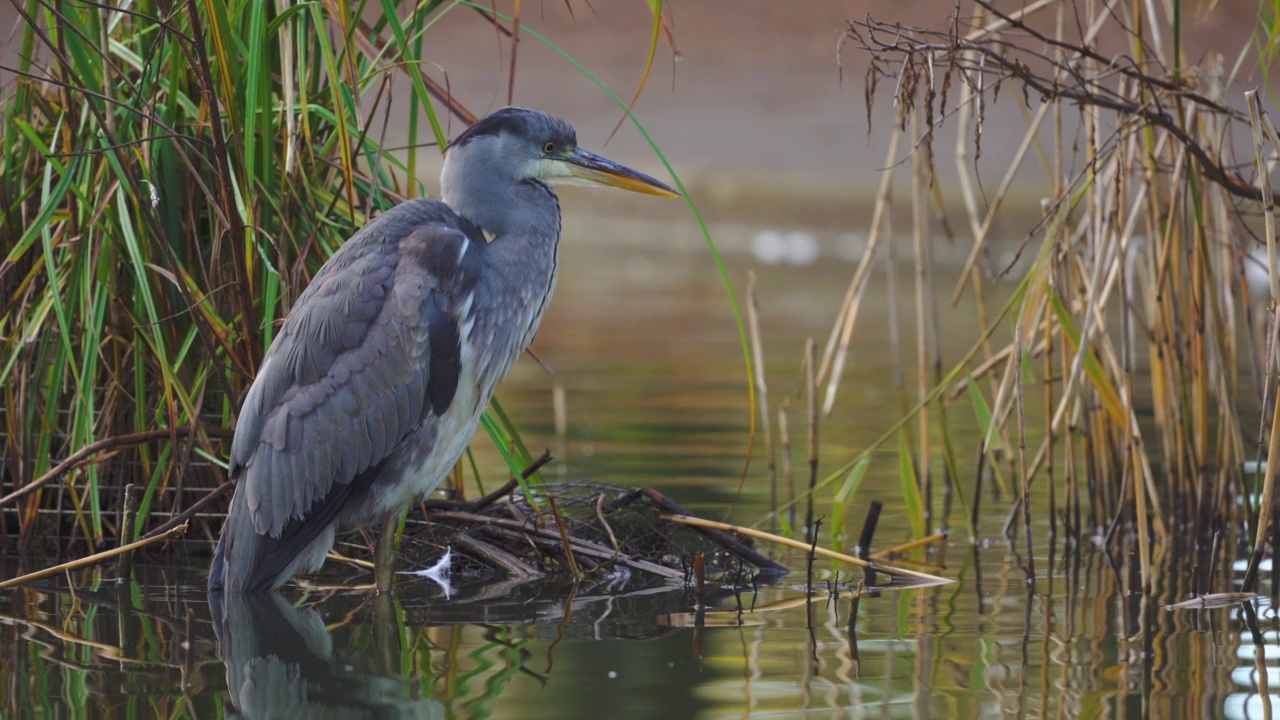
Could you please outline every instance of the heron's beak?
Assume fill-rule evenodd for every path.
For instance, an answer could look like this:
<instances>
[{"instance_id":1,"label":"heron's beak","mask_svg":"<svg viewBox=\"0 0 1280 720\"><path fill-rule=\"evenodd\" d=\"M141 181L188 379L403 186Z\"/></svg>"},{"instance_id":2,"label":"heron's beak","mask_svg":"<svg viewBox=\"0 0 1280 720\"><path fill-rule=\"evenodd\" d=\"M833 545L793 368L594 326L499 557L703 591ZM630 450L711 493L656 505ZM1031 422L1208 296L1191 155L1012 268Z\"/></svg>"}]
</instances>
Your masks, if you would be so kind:
<instances>
[{"instance_id":1,"label":"heron's beak","mask_svg":"<svg viewBox=\"0 0 1280 720\"><path fill-rule=\"evenodd\" d=\"M571 178L595 185L607 185L641 193L673 198L680 197L680 193L658 180L585 150L576 149L556 158L562 161Z\"/></svg>"}]
</instances>

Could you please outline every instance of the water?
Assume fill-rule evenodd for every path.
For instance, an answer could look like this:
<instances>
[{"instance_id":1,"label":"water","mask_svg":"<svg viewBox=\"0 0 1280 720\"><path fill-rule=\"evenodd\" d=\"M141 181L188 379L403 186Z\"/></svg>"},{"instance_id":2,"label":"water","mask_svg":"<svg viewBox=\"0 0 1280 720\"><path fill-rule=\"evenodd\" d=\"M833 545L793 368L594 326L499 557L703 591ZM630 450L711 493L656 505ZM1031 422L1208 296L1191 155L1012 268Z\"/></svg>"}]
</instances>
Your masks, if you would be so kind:
<instances>
[{"instance_id":1,"label":"water","mask_svg":"<svg viewBox=\"0 0 1280 720\"><path fill-rule=\"evenodd\" d=\"M1175 542L1156 547L1154 591L1148 599L1132 591L1128 558L1108 556L1099 543L1050 543L1046 506L1036 501L1035 592L1028 592L1026 549L1008 544L1000 531L1010 503L987 496L976 545L959 529L925 558L955 583L925 588L892 588L863 595L850 627L851 600L827 597L835 566L816 563L817 598L806 606L803 555L780 556L795 572L775 586L720 596L701 618L692 612L697 599L684 587L654 588L617 596L582 589L501 584L469 588L447 600L428 579L403 578L393 599L358 591L292 587L283 600L243 602L224 608L226 624L215 627L203 589L205 555L178 555L166 564L141 564L130 584L116 584L105 571L87 571L0 596L0 716L13 717L244 717L601 718L875 717L879 718L1118 717L1269 717L1269 688L1280 685L1280 625L1269 601L1208 610L1168 611L1164 606L1187 598L1198 555ZM739 493L750 415L737 330L713 264L688 229L668 227L647 242L588 243L571 235L565 241L561 287L535 348L554 376L526 358L498 394L536 452L546 445L557 453L556 476L655 487L693 510L750 524L764 516L769 494L759 459ZM802 399L794 397L804 337L824 338L853 266L841 258L840 237L819 237L816 263L761 266L745 251L728 255L732 276L741 289L747 268L757 266L773 400L791 396L793 438L803 438ZM878 277L867 297L853 361L836 410L821 429L822 469L832 469L877 437L898 414L884 280ZM847 520L855 533L870 499L886 501L875 545L886 548L907 538L895 452L876 454ZM967 311L942 309L944 358L957 359L977 326ZM959 402L950 416L958 456L973 463L978 440L971 412ZM555 437L550 391L555 382L565 387L570 428L562 442ZM491 476L502 472L481 440L481 464ZM899 299L906 337L912 332L909 295ZM825 492L816 513L830 516L830 492ZM960 527L960 509L938 523ZM838 580L859 579L841 567Z\"/></svg>"}]
</instances>

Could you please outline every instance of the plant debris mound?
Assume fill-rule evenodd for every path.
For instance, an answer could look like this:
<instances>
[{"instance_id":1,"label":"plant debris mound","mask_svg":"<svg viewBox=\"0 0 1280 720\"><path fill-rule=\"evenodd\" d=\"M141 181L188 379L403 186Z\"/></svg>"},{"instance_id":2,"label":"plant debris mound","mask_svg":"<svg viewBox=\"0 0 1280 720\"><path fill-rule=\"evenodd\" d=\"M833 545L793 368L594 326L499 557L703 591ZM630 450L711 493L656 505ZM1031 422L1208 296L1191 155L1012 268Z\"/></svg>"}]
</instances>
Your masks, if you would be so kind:
<instances>
[{"instance_id":1,"label":"plant debris mound","mask_svg":"<svg viewBox=\"0 0 1280 720\"><path fill-rule=\"evenodd\" d=\"M428 521L413 520L407 525L399 557L413 567L428 567L452 549L452 578L461 582L484 581L499 577L534 579L578 578L621 588L635 583L673 584L693 581L695 565L699 567L704 583L720 586L743 587L776 579L789 571L756 550L749 541L721 531L697 528L664 521L663 516L692 514L651 488L625 488L600 483L572 482L537 485L526 495L509 484L505 489L472 502L428 501Z\"/></svg>"}]
</instances>

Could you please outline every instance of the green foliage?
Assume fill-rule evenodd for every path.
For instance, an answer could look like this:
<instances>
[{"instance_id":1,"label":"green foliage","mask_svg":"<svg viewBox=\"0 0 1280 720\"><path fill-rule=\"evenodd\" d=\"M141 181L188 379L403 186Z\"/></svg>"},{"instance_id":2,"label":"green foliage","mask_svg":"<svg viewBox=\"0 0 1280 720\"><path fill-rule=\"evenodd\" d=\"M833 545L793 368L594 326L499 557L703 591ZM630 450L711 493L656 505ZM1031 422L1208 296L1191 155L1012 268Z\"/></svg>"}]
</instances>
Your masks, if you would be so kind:
<instances>
[{"instance_id":1,"label":"green foliage","mask_svg":"<svg viewBox=\"0 0 1280 720\"><path fill-rule=\"evenodd\" d=\"M74 470L61 480L69 492L36 491L17 500L21 533L32 532L40 508L71 512L83 538L97 544L113 533L120 488L128 481L142 483L138 530L148 527L147 513L172 513L195 498L182 489L210 487L223 479L213 460L224 456L235 408L282 318L315 271L369 215L423 192L416 171L445 141L443 114L472 117L421 69L427 33L444 14L466 5L438 0L406 5L382 0L376 22L367 2L141 1L123 12L93 5L25 3L19 78L0 104L0 427L11 459L6 486L23 487L50 470L54 462L98 441L118 438L117 459L136 464L132 477L101 478L97 464ZM499 410L483 424L515 472L530 462L514 424ZM378 131L394 97L410 109L403 151L387 152ZM130 434L172 429L169 439L129 441Z\"/></svg>"},{"instance_id":2,"label":"green foliage","mask_svg":"<svg viewBox=\"0 0 1280 720\"><path fill-rule=\"evenodd\" d=\"M829 534L833 550L842 551L845 544L845 530L847 522L847 514L858 487L870 464L870 458L863 458L850 471L844 482L837 491L834 496L831 513L832 523Z\"/></svg>"},{"instance_id":3,"label":"green foliage","mask_svg":"<svg viewBox=\"0 0 1280 720\"><path fill-rule=\"evenodd\" d=\"M924 503L918 483L918 473L916 469L906 432L901 430L898 434L899 440L898 454L899 458L899 468L906 514L910 524L914 538L923 538L926 534L926 521L924 509Z\"/></svg>"},{"instance_id":4,"label":"green foliage","mask_svg":"<svg viewBox=\"0 0 1280 720\"><path fill-rule=\"evenodd\" d=\"M51 460L99 440L159 428L174 428L174 440L128 449L147 482L142 509L167 510L176 464L185 463L193 448L217 457L233 408L272 337L273 327L315 270L372 211L422 191L406 169L416 165L422 139L412 127L404 155L390 156L368 132L371 116L391 93L364 100L417 56L433 5L402 22L392 11L373 27L351 22L361 14L346 7L303 2L278 15L269 2L141 2L126 13L89 5L29 6L20 71L15 90L4 99L0 162L0 231L6 239L0 273L0 395L11 456L27 459L12 470L16 487L48 471ZM97 467L69 477L70 499L86 536L98 543L105 533ZM434 100L419 72L404 71L411 79L402 83L431 121L430 143L442 139ZM36 493L21 501L24 531L49 500ZM393 39L384 45L377 38L387 27Z\"/></svg>"},{"instance_id":5,"label":"green foliage","mask_svg":"<svg viewBox=\"0 0 1280 720\"><path fill-rule=\"evenodd\" d=\"M1277 92L1278 88L1272 77L1272 71L1277 59L1280 55L1280 0L1260 0L1258 20L1254 35L1254 43L1258 66L1265 87L1270 94L1273 103L1280 102Z\"/></svg>"}]
</instances>

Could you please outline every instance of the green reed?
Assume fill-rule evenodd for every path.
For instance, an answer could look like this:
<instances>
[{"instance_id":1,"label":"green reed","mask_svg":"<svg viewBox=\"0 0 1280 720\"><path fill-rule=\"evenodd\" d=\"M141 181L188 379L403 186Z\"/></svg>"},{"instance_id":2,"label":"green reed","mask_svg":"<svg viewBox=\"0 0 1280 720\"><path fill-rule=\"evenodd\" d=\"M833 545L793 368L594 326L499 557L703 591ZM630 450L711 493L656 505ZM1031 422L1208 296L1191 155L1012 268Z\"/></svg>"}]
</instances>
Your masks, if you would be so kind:
<instances>
[{"instance_id":1,"label":"green reed","mask_svg":"<svg viewBox=\"0 0 1280 720\"><path fill-rule=\"evenodd\" d=\"M117 535L121 491L128 480L142 483L135 535L150 524L149 515L178 513L224 479L220 466L238 403L282 318L316 269L372 214L425 192L417 174L444 145L451 114L454 130L475 118L424 70L424 47L436 21L460 9L479 22L502 22L472 13L465 3L436 0L412 4L340 0L297 4L248 0L143 0L122 11L83 3L50 5L28 0L21 9L24 24L15 84L0 100L0 420L6 463L0 500L0 532L33 537L50 509L74 526L59 525L59 537L96 546ZM484 425L515 475L531 460L511 420L496 405ZM29 484L78 450L108 438L124 438L37 489ZM385 142L392 101L407 97L408 121L394 151ZM107 458L133 463L135 469L107 472L97 463Z\"/></svg>"}]
</instances>

